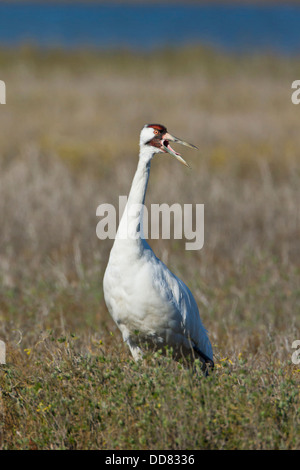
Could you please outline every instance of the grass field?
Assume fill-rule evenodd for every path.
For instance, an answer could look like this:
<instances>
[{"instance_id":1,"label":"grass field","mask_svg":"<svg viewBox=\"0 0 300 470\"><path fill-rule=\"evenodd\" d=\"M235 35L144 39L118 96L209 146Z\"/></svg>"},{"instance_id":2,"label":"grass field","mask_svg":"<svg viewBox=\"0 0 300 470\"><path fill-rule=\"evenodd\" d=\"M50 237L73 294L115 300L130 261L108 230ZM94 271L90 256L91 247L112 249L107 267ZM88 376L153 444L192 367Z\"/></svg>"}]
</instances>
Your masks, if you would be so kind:
<instances>
[{"instance_id":1,"label":"grass field","mask_svg":"<svg viewBox=\"0 0 300 470\"><path fill-rule=\"evenodd\" d=\"M109 54L83 51L69 54L57 51L40 53L32 49L0 51L0 79L7 83L7 104L0 107L0 337L7 344L7 364L0 369L0 449L300 449L300 366L292 363L292 342L300 338L300 212L299 107L291 103L291 82L300 77L300 60L269 57L231 57L200 49L169 51L141 56L124 53ZM206 379L166 356L146 354L145 364L136 365L108 313L103 299L102 279L113 240L100 241L96 236L96 207L103 202L118 205L118 197L128 193L137 162L139 131L147 122L161 122L174 134L198 145L200 152L185 151L184 156L192 168L191 172L169 156L156 156L153 161L146 203L205 203L205 244L201 251L184 251L184 240L154 240L149 242L156 253L193 291L213 345L216 365L215 372Z\"/></svg>"}]
</instances>

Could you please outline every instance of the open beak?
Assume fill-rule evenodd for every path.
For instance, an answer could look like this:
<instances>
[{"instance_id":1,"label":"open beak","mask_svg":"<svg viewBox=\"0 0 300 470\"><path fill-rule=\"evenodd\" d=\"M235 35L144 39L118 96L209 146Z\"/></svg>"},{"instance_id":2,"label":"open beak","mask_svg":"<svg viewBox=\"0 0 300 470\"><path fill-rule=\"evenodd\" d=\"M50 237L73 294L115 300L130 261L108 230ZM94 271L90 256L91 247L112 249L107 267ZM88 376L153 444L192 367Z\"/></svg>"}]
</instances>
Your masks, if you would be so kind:
<instances>
[{"instance_id":1,"label":"open beak","mask_svg":"<svg viewBox=\"0 0 300 470\"><path fill-rule=\"evenodd\" d=\"M174 136L168 133L165 133L162 140L162 149L176 158L176 159L189 168L191 168L178 152L175 151L170 145L169 141L175 142L193 149L198 149L197 147Z\"/></svg>"}]
</instances>

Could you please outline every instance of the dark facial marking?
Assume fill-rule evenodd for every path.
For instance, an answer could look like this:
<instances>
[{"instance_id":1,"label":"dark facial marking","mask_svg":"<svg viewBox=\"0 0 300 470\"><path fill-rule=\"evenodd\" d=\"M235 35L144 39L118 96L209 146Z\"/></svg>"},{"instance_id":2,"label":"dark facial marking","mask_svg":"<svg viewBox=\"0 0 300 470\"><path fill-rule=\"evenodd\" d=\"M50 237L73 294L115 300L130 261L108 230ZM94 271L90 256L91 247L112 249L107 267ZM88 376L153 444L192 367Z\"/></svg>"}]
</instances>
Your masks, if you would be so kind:
<instances>
[{"instance_id":1,"label":"dark facial marking","mask_svg":"<svg viewBox=\"0 0 300 470\"><path fill-rule=\"evenodd\" d=\"M148 145L149 145L159 148L161 147L161 138L158 136L157 136L153 138L146 143Z\"/></svg>"},{"instance_id":2,"label":"dark facial marking","mask_svg":"<svg viewBox=\"0 0 300 470\"><path fill-rule=\"evenodd\" d=\"M147 125L147 128L153 128L155 132L155 136L145 144L150 145L159 148L161 147L161 143L162 137L167 131L166 127L162 125L158 124L151 124Z\"/></svg>"}]
</instances>

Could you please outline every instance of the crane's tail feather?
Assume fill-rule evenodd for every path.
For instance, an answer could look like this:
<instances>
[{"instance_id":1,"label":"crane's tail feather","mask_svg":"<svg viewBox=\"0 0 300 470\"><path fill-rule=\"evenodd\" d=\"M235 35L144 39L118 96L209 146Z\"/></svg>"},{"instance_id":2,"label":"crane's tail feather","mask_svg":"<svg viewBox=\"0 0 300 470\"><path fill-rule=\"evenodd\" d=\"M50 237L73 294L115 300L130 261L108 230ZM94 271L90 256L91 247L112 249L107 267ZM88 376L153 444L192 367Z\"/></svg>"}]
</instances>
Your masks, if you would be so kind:
<instances>
[{"instance_id":1,"label":"crane's tail feather","mask_svg":"<svg viewBox=\"0 0 300 470\"><path fill-rule=\"evenodd\" d=\"M193 348L194 350L197 354L202 360L204 364L205 370L205 374L208 375L208 368L212 371L214 368L214 361L211 359L196 346L194 344Z\"/></svg>"}]
</instances>

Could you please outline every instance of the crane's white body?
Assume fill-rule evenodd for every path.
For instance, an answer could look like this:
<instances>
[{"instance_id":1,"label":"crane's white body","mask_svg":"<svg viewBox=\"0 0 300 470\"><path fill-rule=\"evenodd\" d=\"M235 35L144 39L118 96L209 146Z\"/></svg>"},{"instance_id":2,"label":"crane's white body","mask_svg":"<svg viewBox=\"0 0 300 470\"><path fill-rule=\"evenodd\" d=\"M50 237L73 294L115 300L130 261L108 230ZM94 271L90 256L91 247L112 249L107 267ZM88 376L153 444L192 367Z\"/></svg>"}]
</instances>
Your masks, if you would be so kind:
<instances>
[{"instance_id":1,"label":"crane's white body","mask_svg":"<svg viewBox=\"0 0 300 470\"><path fill-rule=\"evenodd\" d=\"M127 202L110 255L103 282L105 302L112 317L120 329L124 341L128 344L135 360L139 360L142 356L141 346L144 342L161 348L165 345L172 347L175 353L186 355L195 347L212 360L213 356L212 348L206 331L202 324L196 302L191 292L185 284L168 269L166 265L159 260L143 237L142 232L142 210L138 213L133 209L144 204L145 195L150 171L150 162L156 150L151 147L144 146L141 142L141 148L139 161Z\"/></svg>"}]
</instances>

